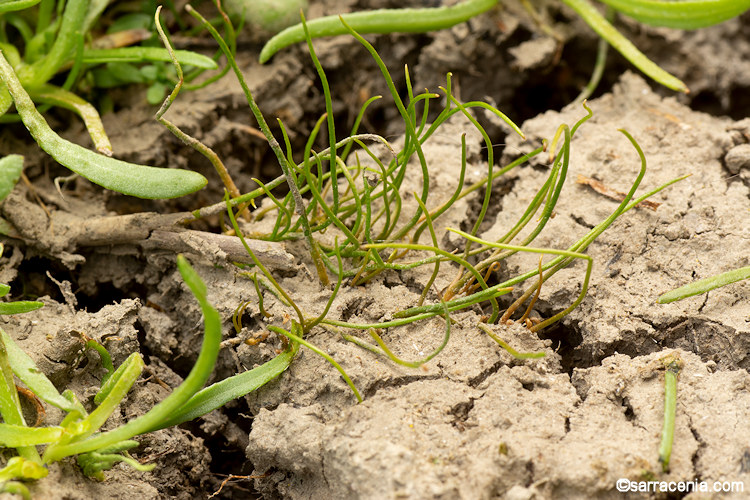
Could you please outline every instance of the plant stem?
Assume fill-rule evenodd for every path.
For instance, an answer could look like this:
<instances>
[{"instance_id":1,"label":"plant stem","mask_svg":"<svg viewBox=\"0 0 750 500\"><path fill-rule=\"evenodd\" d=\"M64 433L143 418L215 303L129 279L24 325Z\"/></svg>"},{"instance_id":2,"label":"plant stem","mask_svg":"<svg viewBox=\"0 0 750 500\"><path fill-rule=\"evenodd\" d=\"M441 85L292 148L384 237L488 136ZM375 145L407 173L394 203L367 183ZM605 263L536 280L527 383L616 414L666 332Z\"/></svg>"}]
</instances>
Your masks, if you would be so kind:
<instances>
[{"instance_id":1,"label":"plant stem","mask_svg":"<svg viewBox=\"0 0 750 500\"><path fill-rule=\"evenodd\" d=\"M410 32L415 33L433 31L448 28L487 11L497 4L499 0L468 0L449 7L414 9L384 9L346 14L342 16L328 16L311 20L306 24L311 38L340 35L347 33L347 29L342 26L341 17L356 31L363 34L378 33ZM305 40L305 34L302 26L298 24L282 31L269 40L263 48L259 59L261 63L265 63L278 51L288 46Z\"/></svg>"},{"instance_id":2,"label":"plant stem","mask_svg":"<svg viewBox=\"0 0 750 500\"><path fill-rule=\"evenodd\" d=\"M314 352L322 357L337 369L347 384L352 390L357 398L358 402L362 403L362 397L350 378L339 364L329 355L314 345L305 340L300 336L294 334L279 327L269 326L268 329L276 333L287 337L294 342L298 343L310 349ZM297 329L302 330L299 325ZM293 331L295 325L293 323Z\"/></svg>"},{"instance_id":3,"label":"plant stem","mask_svg":"<svg viewBox=\"0 0 750 500\"><path fill-rule=\"evenodd\" d=\"M748 266L716 275L694 282L673 290L662 295L658 298L658 303L665 304L710 291L716 288L723 286L742 280L750 278L750 266Z\"/></svg>"},{"instance_id":4,"label":"plant stem","mask_svg":"<svg viewBox=\"0 0 750 500\"><path fill-rule=\"evenodd\" d=\"M546 356L546 352L528 352L524 353L518 352L492 332L488 325L480 323L477 326L504 349L516 359L538 359Z\"/></svg>"},{"instance_id":5,"label":"plant stem","mask_svg":"<svg viewBox=\"0 0 750 500\"><path fill-rule=\"evenodd\" d=\"M600 38L598 42L597 55L593 71L588 83L573 102L576 103L583 102L587 99L590 98L596 89L603 75L608 53L609 45L606 39ZM614 19L615 11L612 7L608 7L604 18L611 23Z\"/></svg>"},{"instance_id":6,"label":"plant stem","mask_svg":"<svg viewBox=\"0 0 750 500\"><path fill-rule=\"evenodd\" d=\"M184 257L179 254L177 262L180 273L199 303L204 317L204 338L199 356L190 372L181 385L174 389L170 395L145 414L116 429L96 435L82 441L49 446L45 451L43 458L45 463L50 463L71 455L84 453L110 446L155 428L159 423L172 418L174 412L184 405L191 397L201 389L213 370L219 351L222 334L221 319L217 311L208 303L206 295L207 291L206 286Z\"/></svg>"},{"instance_id":7,"label":"plant stem","mask_svg":"<svg viewBox=\"0 0 750 500\"><path fill-rule=\"evenodd\" d=\"M278 142L273 135L260 109L256 103L242 73L237 65L234 57L226 43L213 26L200 14L188 4L185 8L189 13L203 24L219 45L232 68L242 88L249 106L263 134L274 153L281 168L290 190L294 197L297 212L302 222L304 233L321 283L326 286L330 283L315 243L312 238L310 227L305 210L304 202L299 192L294 174L291 170L287 159Z\"/></svg>"},{"instance_id":8,"label":"plant stem","mask_svg":"<svg viewBox=\"0 0 750 500\"><path fill-rule=\"evenodd\" d=\"M599 36L603 38L635 66L648 76L659 83L671 89L685 93L689 92L685 83L661 68L646 56L608 22L588 0L563 0L563 2L577 12L581 17Z\"/></svg>"},{"instance_id":9,"label":"plant stem","mask_svg":"<svg viewBox=\"0 0 750 500\"><path fill-rule=\"evenodd\" d=\"M662 465L662 469L665 473L669 472L669 466L671 455L674 436L674 429L676 412L677 380L679 374L683 366L681 359L675 354L666 357L662 360L666 368L665 377L665 386L664 419L662 431L662 438L659 450L659 461Z\"/></svg>"},{"instance_id":10,"label":"plant stem","mask_svg":"<svg viewBox=\"0 0 750 500\"><path fill-rule=\"evenodd\" d=\"M155 115L156 120L160 123L185 144L193 148L207 158L214 167L231 197L239 197L240 193L224 164L216 153L210 148L197 139L184 132L178 127L168 120L164 116L178 95L184 83L182 67L175 54L172 44L161 25L160 14L162 6L160 4L155 11L154 22L160 38L170 57L178 77L178 80L174 88ZM245 211L245 216L249 219L249 212Z\"/></svg>"}]
</instances>

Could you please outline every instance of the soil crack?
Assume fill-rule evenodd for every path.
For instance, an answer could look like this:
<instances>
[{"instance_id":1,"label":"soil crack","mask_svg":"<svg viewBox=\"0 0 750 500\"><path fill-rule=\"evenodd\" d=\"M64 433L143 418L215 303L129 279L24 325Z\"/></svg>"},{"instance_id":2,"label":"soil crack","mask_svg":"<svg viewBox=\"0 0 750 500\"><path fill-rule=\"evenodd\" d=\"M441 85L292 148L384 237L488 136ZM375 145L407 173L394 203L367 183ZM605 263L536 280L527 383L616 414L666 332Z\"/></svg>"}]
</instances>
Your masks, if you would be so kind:
<instances>
[{"instance_id":1,"label":"soil crack","mask_svg":"<svg viewBox=\"0 0 750 500\"><path fill-rule=\"evenodd\" d=\"M701 477L699 465L699 461L701 456L703 452L706 448L706 443L701 437L699 433L693 424L692 418L688 413L687 417L688 421L688 427L691 433L698 444L696 449L691 458L691 461L696 481L700 481Z\"/></svg>"},{"instance_id":2,"label":"soil crack","mask_svg":"<svg viewBox=\"0 0 750 500\"><path fill-rule=\"evenodd\" d=\"M389 388L400 388L416 382L431 380L438 380L443 378L442 375L435 374L426 376L418 375L408 375L387 379L381 379L368 386L363 392L365 399L369 399L375 395L382 389Z\"/></svg>"},{"instance_id":3,"label":"soil crack","mask_svg":"<svg viewBox=\"0 0 750 500\"><path fill-rule=\"evenodd\" d=\"M499 371L501 367L505 365L504 360L499 360L483 371L478 375L468 380L468 385L473 388L476 388L489 377Z\"/></svg>"}]
</instances>

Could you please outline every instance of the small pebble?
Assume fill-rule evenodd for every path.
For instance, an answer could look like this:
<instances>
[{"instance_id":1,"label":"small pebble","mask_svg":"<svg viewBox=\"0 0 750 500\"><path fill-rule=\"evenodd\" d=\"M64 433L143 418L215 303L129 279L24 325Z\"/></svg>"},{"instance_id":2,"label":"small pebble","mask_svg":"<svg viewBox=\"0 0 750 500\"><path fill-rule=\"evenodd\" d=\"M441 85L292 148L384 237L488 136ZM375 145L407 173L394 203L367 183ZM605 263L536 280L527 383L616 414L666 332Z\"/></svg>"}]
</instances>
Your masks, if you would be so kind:
<instances>
[{"instance_id":1,"label":"small pebble","mask_svg":"<svg viewBox=\"0 0 750 500\"><path fill-rule=\"evenodd\" d=\"M727 168L731 174L736 175L743 169L750 169L750 144L741 144L730 149L725 156L725 163Z\"/></svg>"}]
</instances>

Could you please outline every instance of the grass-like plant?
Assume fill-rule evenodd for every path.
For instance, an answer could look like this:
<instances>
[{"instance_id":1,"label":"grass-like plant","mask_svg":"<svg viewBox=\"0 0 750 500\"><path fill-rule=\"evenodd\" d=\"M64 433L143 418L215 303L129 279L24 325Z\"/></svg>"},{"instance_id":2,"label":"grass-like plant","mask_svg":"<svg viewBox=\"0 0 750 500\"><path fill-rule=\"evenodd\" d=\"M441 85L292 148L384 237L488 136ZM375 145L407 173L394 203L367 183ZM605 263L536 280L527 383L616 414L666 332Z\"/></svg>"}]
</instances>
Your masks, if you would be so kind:
<instances>
[{"instance_id":1,"label":"grass-like plant","mask_svg":"<svg viewBox=\"0 0 750 500\"><path fill-rule=\"evenodd\" d=\"M145 198L171 198L194 192L206 185L206 180L198 173L175 169L148 167L111 159L112 149L96 108L73 92L75 85L93 67L97 76L94 80L104 86L145 80L148 71L142 72L132 64L150 63L154 73L157 64L170 60L170 56L164 48L139 46L133 47L97 48L85 43L95 23L110 2L106 0L57 1L51 0L7 0L0 2L0 122L22 120L40 146L61 164L97 184L122 193ZM65 107L81 117L99 154L60 138L48 125L34 105ZM216 62L208 57L188 51L178 51L174 54L185 64L202 70L218 68ZM60 86L51 82L65 71L67 75ZM118 79L117 74L131 74L130 79ZM15 103L16 114L9 113Z\"/></svg>"},{"instance_id":2,"label":"grass-like plant","mask_svg":"<svg viewBox=\"0 0 750 500\"><path fill-rule=\"evenodd\" d=\"M750 279L750 265L696 281L662 294L658 299L658 303L663 304L669 303L708 292L717 288L746 279Z\"/></svg>"},{"instance_id":3,"label":"grass-like plant","mask_svg":"<svg viewBox=\"0 0 750 500\"><path fill-rule=\"evenodd\" d=\"M92 477L103 479L103 472L121 461L139 470L151 470L153 465L143 466L126 452L139 444L131 438L145 433L179 424L205 414L233 399L253 391L275 377L286 368L296 352L296 346L292 346L267 364L203 388L213 370L221 343L221 321L217 312L206 300L206 286L184 257L178 255L177 266L185 282L200 304L204 318L205 332L200 353L192 369L181 385L174 389L170 395L145 414L111 430L101 432L101 428L126 395L141 373L145 363L139 353L133 353L114 371L108 352L92 339L85 346L96 349L102 357L102 364L108 370L94 399L95 408L89 413L70 390L60 393L47 377L39 370L29 356L20 349L9 335L0 330L0 413L4 421L0 425L0 447L15 448L18 456L10 459L0 473L0 491L29 493L18 480L38 479L47 475L47 465L69 456L76 456L82 471ZM25 422L14 375L39 399L62 410L66 415L57 426L30 426ZM0 314L14 314L32 311L42 306L41 302L0 303ZM2 284L0 294L5 295L11 288ZM36 446L47 444L41 456Z\"/></svg>"},{"instance_id":4,"label":"grass-like plant","mask_svg":"<svg viewBox=\"0 0 750 500\"><path fill-rule=\"evenodd\" d=\"M288 28L279 33L266 43L260 55L260 63L267 62L277 51L306 39L347 34L353 29L360 33L428 32L447 28L482 14L495 7L500 0L467 0L452 6L435 8L385 9L318 18ZM598 0L608 6L610 13L618 12L628 16L643 24L687 30L693 30L717 24L738 16L750 8L750 0ZM617 50L634 65L655 81L674 90L688 92L687 85L652 62L612 26L610 16L603 16L589 0L561 0L576 11L581 17L606 43L600 45L600 54L606 54L607 43ZM664 304L707 292L722 286L750 278L750 267L744 267L697 281L661 295L657 302ZM604 63L603 57L598 57L592 83L583 91L582 96L590 94L595 86Z\"/></svg>"},{"instance_id":5,"label":"grass-like plant","mask_svg":"<svg viewBox=\"0 0 750 500\"><path fill-rule=\"evenodd\" d=\"M342 331L343 338L405 366L419 366L435 356L448 344L452 313L487 303L486 322L508 321L523 304L528 306L519 319L525 322L542 286L553 274L579 260L586 261L587 267L579 295L570 306L538 324L527 323L533 332L550 325L572 311L586 296L593 261L583 252L616 218L665 186L633 200L645 172L645 156L629 133L622 131L640 156L641 168L629 192L614 213L566 249L535 248L530 245L548 223L566 180L572 135L591 115L591 110L572 127L563 124L550 145L550 174L518 222L499 240L489 242L476 236L491 203L493 184L499 177L544 151L548 143L502 168L496 168L489 136L471 114L471 108L483 108L497 115L522 137L520 129L502 112L483 102L462 103L452 95L450 74L442 90L444 105L431 124L426 117L440 96L428 91L415 95L406 71L407 99L402 100L389 71L373 47L343 19L337 21L363 45L377 63L405 129L404 143L398 151L383 136L358 133L359 122L373 98L364 104L349 135L338 141L333 118L331 94L325 73L316 56L311 34L303 15L302 28L323 88L327 112L315 125L300 158L296 157L282 122L283 146L274 138L229 50L223 49L244 89L248 103L278 160L284 175L266 184L257 179L259 189L226 201L234 233L241 238L258 271L265 276L269 288L295 313L292 332L275 326L269 329L319 353L336 366L359 400L359 393L341 367L303 337L318 325ZM273 202L254 213L256 218L275 216L271 232L252 236L271 241L305 239L322 285L329 286L329 273L336 276L336 283L323 312L311 315L302 310L247 245L234 214L264 195ZM329 309L342 286L362 285L382 273L414 269L423 266L434 266L432 276L417 304L407 310L394 312L390 321L364 325L330 318ZM461 114L483 135L488 151L487 176L471 186L465 186L466 146L462 137L462 163L454 193L437 204L430 197L430 169L422 149L437 130L455 114ZM378 331L441 316L446 326L442 344L425 359L405 362L392 353ZM462 253L441 248L435 223L458 199L484 189L481 210L470 232L448 229L466 240ZM518 251L553 256L534 269L493 285L487 283L488 276L506 259ZM448 263L452 263L457 278L429 304L424 304L437 274ZM502 314L497 298L525 280L533 284ZM421 175L422 189L413 194L412 213L405 213L404 179ZM327 127L328 149L313 151L314 140L322 127ZM377 346L343 332L342 328L367 332ZM198 14L189 8L223 47L220 35ZM288 186L287 194L276 196L273 190L282 185ZM383 145L384 159L367 143Z\"/></svg>"},{"instance_id":6,"label":"grass-like plant","mask_svg":"<svg viewBox=\"0 0 750 500\"><path fill-rule=\"evenodd\" d=\"M684 364L678 355L673 353L661 359L661 361L665 369L665 388L664 415L662 433L662 437L659 449L659 461L662 467L663 473L668 473L674 437L674 429L676 413L677 391L677 381Z\"/></svg>"},{"instance_id":7,"label":"grass-like plant","mask_svg":"<svg viewBox=\"0 0 750 500\"><path fill-rule=\"evenodd\" d=\"M695 29L719 23L737 16L750 8L750 0L599 0L613 10L626 15L644 24L684 29ZM466 0L450 7L401 9L386 9L346 14L341 15L347 24L360 33L427 32L446 28L487 12L498 4L501 0ZM650 78L674 90L688 92L688 87L684 83L655 64L618 31L605 16L601 14L590 0L560 0L574 10L595 32ZM266 43L260 55L261 63L268 60L278 51L292 44L305 41L305 28L300 24L283 30ZM339 16L327 16L311 20L306 28L312 38L345 34L349 31L339 22ZM528 2L522 2L529 8Z\"/></svg>"}]
</instances>

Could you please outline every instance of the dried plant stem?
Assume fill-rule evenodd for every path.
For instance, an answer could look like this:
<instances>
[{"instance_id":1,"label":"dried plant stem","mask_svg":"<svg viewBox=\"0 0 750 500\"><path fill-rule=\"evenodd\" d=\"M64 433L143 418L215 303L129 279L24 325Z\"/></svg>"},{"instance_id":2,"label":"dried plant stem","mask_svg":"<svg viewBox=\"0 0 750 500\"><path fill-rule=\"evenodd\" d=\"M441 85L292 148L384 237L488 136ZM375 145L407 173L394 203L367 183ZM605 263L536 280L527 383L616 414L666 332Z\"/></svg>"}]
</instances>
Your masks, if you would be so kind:
<instances>
[{"instance_id":1,"label":"dried plant stem","mask_svg":"<svg viewBox=\"0 0 750 500\"><path fill-rule=\"evenodd\" d=\"M157 31L164 45L170 56L178 77L178 81L170 94L164 101L154 118L185 144L191 147L207 158L214 167L231 197L239 197L240 193L224 164L214 151L199 140L186 133L163 116L177 97L184 83L184 78L182 68L175 55L173 47L161 24L160 15L162 6L160 4L155 11L154 20ZM250 215L248 210L243 210L242 216L249 221Z\"/></svg>"},{"instance_id":2,"label":"dried plant stem","mask_svg":"<svg viewBox=\"0 0 750 500\"><path fill-rule=\"evenodd\" d=\"M218 43L232 68L242 88L249 106L261 130L269 144L277 159L294 199L297 213L302 223L304 234L308 244L309 250L317 271L320 280L326 287L330 282L317 246L313 239L303 200L297 186L296 178L290 167L287 159L278 142L273 135L260 109L256 103L242 73L237 65L233 55L226 43L213 26L201 15L190 6L186 5L186 10L194 17L201 22Z\"/></svg>"}]
</instances>

